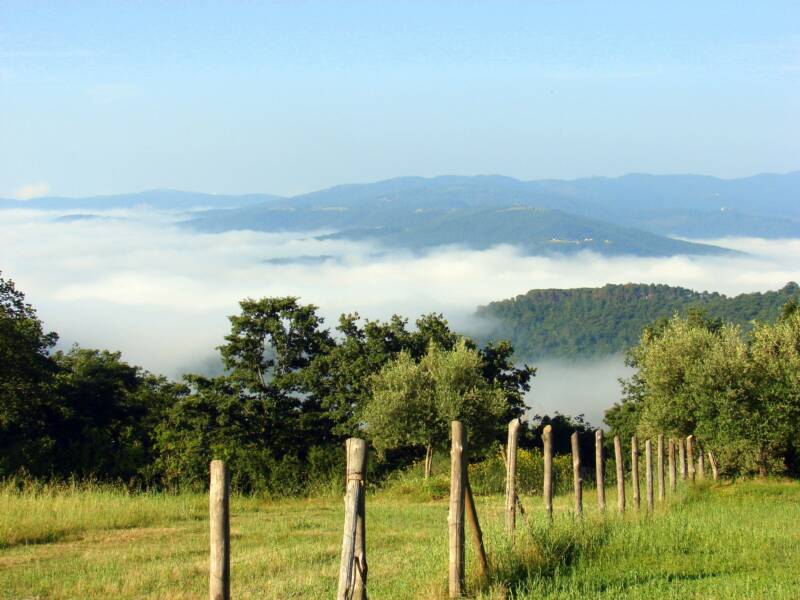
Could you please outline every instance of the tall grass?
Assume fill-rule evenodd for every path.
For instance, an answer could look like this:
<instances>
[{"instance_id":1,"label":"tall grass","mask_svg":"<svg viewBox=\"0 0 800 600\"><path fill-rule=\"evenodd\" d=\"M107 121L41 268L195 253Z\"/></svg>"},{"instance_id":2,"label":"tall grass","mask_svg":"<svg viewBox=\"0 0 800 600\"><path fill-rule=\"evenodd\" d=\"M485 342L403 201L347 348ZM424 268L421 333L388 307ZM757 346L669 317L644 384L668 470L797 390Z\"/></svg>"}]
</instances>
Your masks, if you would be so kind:
<instances>
[{"instance_id":1,"label":"tall grass","mask_svg":"<svg viewBox=\"0 0 800 600\"><path fill-rule=\"evenodd\" d=\"M554 522L548 526L538 496L523 497L529 518L518 518L519 529L513 546L504 532L503 499L498 495L479 495L477 503L492 568L489 581L479 581L468 541L468 586L476 599L695 598L797 598L800 583L800 485L794 482L773 481L685 487L652 515L630 511L622 518L610 507L605 517L596 513L594 492L587 488L584 518L572 515L570 496L557 496ZM130 493L119 487L88 484L43 485L17 482L0 486L0 598L204 598L207 593L207 495L201 494ZM233 594L238 598L329 598L335 588L341 539L342 509L340 497L327 494L320 498L286 499L234 496L231 501ZM367 518L370 598L434 600L447 597L447 476L442 468L426 483L414 469L392 476L382 489L368 491Z\"/></svg>"}]
</instances>

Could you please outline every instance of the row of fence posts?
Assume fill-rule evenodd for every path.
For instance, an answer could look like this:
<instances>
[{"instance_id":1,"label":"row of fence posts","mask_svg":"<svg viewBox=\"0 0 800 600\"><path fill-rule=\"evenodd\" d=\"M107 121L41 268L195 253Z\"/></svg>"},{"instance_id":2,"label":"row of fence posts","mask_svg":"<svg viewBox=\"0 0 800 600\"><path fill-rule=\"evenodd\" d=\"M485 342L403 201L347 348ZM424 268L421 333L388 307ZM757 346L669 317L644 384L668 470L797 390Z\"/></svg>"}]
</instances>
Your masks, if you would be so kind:
<instances>
[{"instance_id":1,"label":"row of fence posts","mask_svg":"<svg viewBox=\"0 0 800 600\"><path fill-rule=\"evenodd\" d=\"M469 523L481 578L488 577L488 561L483 542L482 533L468 476L467 435L462 423L454 420L451 424L451 480L448 519L449 553L448 581L450 598L460 598L464 595L465 567L465 524ZM345 513L337 595L337 600L367 600L366 514L365 481L367 462L367 445L364 439L351 438L346 441L346 474ZM230 477L224 461L215 460L210 463L209 513L210 517L210 566L209 589L211 600L230 600L230 528L229 505ZM691 435L684 440L670 438L665 452L670 492L675 492L678 480L705 479L705 457L701 449L695 468L695 438ZM507 447L504 457L506 466L506 530L513 543L516 527L516 515L518 508L523 518L527 518L517 490L517 453L520 419L514 419L509 423ZM543 478L543 500L547 519L551 523L553 515L553 453L552 430L548 424L542 432L544 473ZM573 433L571 438L574 502L574 511L577 516L583 515L583 478L578 433ZM595 436L596 487L598 507L601 513L606 511L605 486L605 455L603 430L596 430ZM624 514L626 507L625 474L621 438L614 436L618 511ZM654 510L654 478L652 441L648 438L645 442L645 481L647 512ZM631 478L633 506L637 511L640 507L639 446L637 436L631 438ZM664 436L658 435L656 450L657 467L655 475L659 503L665 499ZM707 450L708 458L714 480L718 480L718 465L712 452Z\"/></svg>"}]
</instances>

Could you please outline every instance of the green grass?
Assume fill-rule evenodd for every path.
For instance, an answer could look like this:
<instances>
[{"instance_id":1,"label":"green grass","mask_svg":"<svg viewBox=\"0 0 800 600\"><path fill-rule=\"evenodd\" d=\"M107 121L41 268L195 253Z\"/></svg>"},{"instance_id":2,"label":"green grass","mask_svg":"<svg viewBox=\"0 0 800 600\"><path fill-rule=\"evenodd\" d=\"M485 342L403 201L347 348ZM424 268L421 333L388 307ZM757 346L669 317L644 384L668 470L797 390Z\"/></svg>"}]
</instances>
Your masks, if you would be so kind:
<instances>
[{"instance_id":1,"label":"green grass","mask_svg":"<svg viewBox=\"0 0 800 600\"><path fill-rule=\"evenodd\" d=\"M476 499L494 572L490 582L478 582L470 549L468 553L468 585L474 597L483 599L690 598L799 598L800 586L800 483L773 481L684 488L651 516L630 512L622 519L615 514L613 489L608 491L609 510L605 519L595 512L593 494L586 493L587 515L575 520L567 496L557 498L553 526L546 525L538 498L525 498L529 522L519 519L520 528L513 550L503 531L503 499L495 495ZM129 494L117 488L98 486L42 486L18 490L10 484L0 487L0 599L75 598L207 598L207 497L201 494ZM236 496L232 500L232 588L234 598L331 598L336 587L343 512L341 498L278 500ZM368 497L367 518L370 598L375 599L446 598L447 556L447 490L442 477L423 485L405 476Z\"/></svg>"}]
</instances>

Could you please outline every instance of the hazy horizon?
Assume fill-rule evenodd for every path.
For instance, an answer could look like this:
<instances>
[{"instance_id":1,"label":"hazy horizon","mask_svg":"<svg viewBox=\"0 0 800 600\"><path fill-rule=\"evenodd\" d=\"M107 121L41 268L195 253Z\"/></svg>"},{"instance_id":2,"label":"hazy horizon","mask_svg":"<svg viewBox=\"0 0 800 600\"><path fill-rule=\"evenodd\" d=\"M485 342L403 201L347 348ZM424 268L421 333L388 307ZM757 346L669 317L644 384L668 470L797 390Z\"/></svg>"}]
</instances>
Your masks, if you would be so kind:
<instances>
[{"instance_id":1,"label":"hazy horizon","mask_svg":"<svg viewBox=\"0 0 800 600\"><path fill-rule=\"evenodd\" d=\"M189 7L173 3L26 2L0 1L0 197L39 195L87 196L142 189L194 189L220 193L245 193L256 189L289 196L339 183L381 180L399 173L504 173L522 180L639 173L704 173L727 178L768 171L794 169L800 150L800 69L798 64L800 5L788 1L752 4L678 2L661 6L638 3L526 2L462 3L328 2L201 3Z\"/></svg>"}]
</instances>

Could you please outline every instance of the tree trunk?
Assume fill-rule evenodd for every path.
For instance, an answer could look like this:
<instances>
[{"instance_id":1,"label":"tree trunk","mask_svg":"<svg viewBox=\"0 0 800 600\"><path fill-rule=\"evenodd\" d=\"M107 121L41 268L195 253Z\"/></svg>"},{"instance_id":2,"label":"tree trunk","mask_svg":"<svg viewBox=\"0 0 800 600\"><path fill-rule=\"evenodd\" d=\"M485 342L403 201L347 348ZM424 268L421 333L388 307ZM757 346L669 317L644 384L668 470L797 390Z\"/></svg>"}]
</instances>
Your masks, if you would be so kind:
<instances>
[{"instance_id":1,"label":"tree trunk","mask_svg":"<svg viewBox=\"0 0 800 600\"><path fill-rule=\"evenodd\" d=\"M758 471L759 477L765 478L768 473L767 466L766 449L764 446L760 446L758 452Z\"/></svg>"},{"instance_id":2,"label":"tree trunk","mask_svg":"<svg viewBox=\"0 0 800 600\"><path fill-rule=\"evenodd\" d=\"M424 467L424 478L427 479L431 476L432 472L433 447L429 444L426 448L426 453Z\"/></svg>"}]
</instances>

